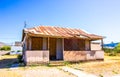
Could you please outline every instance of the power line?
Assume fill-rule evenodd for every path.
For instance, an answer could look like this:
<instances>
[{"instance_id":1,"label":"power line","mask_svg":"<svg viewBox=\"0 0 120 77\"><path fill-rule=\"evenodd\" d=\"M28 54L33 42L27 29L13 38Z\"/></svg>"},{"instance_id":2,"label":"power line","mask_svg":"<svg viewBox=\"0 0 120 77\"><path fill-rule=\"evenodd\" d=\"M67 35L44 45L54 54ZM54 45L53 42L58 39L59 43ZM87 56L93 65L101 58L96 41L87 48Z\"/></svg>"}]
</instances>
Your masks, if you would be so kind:
<instances>
[{"instance_id":1,"label":"power line","mask_svg":"<svg viewBox=\"0 0 120 77\"><path fill-rule=\"evenodd\" d=\"M0 38L1 39L20 39L18 38Z\"/></svg>"}]
</instances>

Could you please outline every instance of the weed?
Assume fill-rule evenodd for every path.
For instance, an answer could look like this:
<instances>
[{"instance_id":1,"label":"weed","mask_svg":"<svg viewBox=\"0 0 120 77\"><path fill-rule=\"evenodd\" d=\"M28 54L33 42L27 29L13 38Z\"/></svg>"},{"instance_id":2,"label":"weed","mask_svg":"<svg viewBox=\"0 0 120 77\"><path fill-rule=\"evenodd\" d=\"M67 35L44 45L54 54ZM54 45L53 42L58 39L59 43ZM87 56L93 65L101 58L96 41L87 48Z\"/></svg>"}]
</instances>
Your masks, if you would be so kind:
<instances>
[{"instance_id":1,"label":"weed","mask_svg":"<svg viewBox=\"0 0 120 77\"><path fill-rule=\"evenodd\" d=\"M99 77L105 77L101 74L99 74Z\"/></svg>"},{"instance_id":2,"label":"weed","mask_svg":"<svg viewBox=\"0 0 120 77\"><path fill-rule=\"evenodd\" d=\"M47 67L51 67L50 63L47 63L46 65Z\"/></svg>"},{"instance_id":3,"label":"weed","mask_svg":"<svg viewBox=\"0 0 120 77\"><path fill-rule=\"evenodd\" d=\"M22 63L23 62L22 57L24 56L21 55L19 55L17 56L19 63Z\"/></svg>"},{"instance_id":4,"label":"weed","mask_svg":"<svg viewBox=\"0 0 120 77\"><path fill-rule=\"evenodd\" d=\"M71 62L65 61L64 60L64 65L69 65L70 63Z\"/></svg>"},{"instance_id":5,"label":"weed","mask_svg":"<svg viewBox=\"0 0 120 77\"><path fill-rule=\"evenodd\" d=\"M115 74L117 74L119 73L113 70L112 72Z\"/></svg>"}]
</instances>

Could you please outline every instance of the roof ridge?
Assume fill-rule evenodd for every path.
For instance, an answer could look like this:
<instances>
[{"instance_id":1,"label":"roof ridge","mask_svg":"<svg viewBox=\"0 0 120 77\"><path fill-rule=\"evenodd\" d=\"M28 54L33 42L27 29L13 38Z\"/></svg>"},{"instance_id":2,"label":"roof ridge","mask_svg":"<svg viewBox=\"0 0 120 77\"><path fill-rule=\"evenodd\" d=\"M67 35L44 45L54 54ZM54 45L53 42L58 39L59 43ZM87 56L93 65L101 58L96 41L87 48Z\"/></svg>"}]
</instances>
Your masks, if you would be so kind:
<instances>
[{"instance_id":1,"label":"roof ridge","mask_svg":"<svg viewBox=\"0 0 120 77\"><path fill-rule=\"evenodd\" d=\"M32 28L26 28L28 32L32 33L33 34L38 34L42 33L42 35L49 35L54 36L58 36L63 37L61 36L69 37L73 37L75 35L88 36L86 37L95 38L93 39L97 38L101 38L103 37L98 35L92 34L91 34L87 32L82 29L77 28L73 28L65 27L67 28L58 26L53 26L45 25L47 26L43 25L39 25L41 26L36 26Z\"/></svg>"},{"instance_id":2,"label":"roof ridge","mask_svg":"<svg viewBox=\"0 0 120 77\"><path fill-rule=\"evenodd\" d=\"M59 25L57 26L58 25L53 26L49 25L39 25L34 27L28 28L25 29L31 29L37 27L51 27L62 28L73 29L80 30L84 32L84 30L79 28L78 29L76 28L64 27L60 27Z\"/></svg>"}]
</instances>

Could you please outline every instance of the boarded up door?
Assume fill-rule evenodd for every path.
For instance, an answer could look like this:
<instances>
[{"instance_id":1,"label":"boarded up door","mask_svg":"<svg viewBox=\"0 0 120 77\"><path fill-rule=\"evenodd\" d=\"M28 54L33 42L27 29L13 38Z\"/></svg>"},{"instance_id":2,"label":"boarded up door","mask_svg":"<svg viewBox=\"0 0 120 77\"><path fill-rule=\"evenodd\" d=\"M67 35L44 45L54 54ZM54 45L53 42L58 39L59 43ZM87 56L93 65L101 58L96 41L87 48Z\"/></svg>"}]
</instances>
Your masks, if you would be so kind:
<instances>
[{"instance_id":1,"label":"boarded up door","mask_svg":"<svg viewBox=\"0 0 120 77\"><path fill-rule=\"evenodd\" d=\"M52 60L56 59L56 39L54 38L50 38L49 41L49 46L50 56L51 61Z\"/></svg>"}]
</instances>

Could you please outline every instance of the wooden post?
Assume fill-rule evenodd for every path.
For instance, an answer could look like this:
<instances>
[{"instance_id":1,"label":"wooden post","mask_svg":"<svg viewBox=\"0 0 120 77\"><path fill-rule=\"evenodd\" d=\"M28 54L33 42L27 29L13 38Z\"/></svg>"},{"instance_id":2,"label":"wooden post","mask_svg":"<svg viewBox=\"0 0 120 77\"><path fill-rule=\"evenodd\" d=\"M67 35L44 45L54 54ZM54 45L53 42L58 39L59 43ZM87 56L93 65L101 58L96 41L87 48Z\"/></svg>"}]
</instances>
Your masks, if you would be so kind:
<instances>
[{"instance_id":1,"label":"wooden post","mask_svg":"<svg viewBox=\"0 0 120 77\"><path fill-rule=\"evenodd\" d=\"M64 51L64 39L63 37L62 41L63 53Z\"/></svg>"},{"instance_id":2,"label":"wooden post","mask_svg":"<svg viewBox=\"0 0 120 77\"><path fill-rule=\"evenodd\" d=\"M48 51L49 49L49 36L48 38Z\"/></svg>"},{"instance_id":3,"label":"wooden post","mask_svg":"<svg viewBox=\"0 0 120 77\"><path fill-rule=\"evenodd\" d=\"M48 48L47 46L48 50L49 60L50 62L50 54L49 43L49 36L48 39Z\"/></svg>"},{"instance_id":4,"label":"wooden post","mask_svg":"<svg viewBox=\"0 0 120 77\"><path fill-rule=\"evenodd\" d=\"M101 39L101 43L102 49L103 51L103 39Z\"/></svg>"},{"instance_id":5,"label":"wooden post","mask_svg":"<svg viewBox=\"0 0 120 77\"><path fill-rule=\"evenodd\" d=\"M32 43L31 45L32 41L31 43L31 37L29 37L29 50L33 49L31 47Z\"/></svg>"},{"instance_id":6,"label":"wooden post","mask_svg":"<svg viewBox=\"0 0 120 77\"><path fill-rule=\"evenodd\" d=\"M91 52L91 41L89 41L89 49Z\"/></svg>"},{"instance_id":7,"label":"wooden post","mask_svg":"<svg viewBox=\"0 0 120 77\"><path fill-rule=\"evenodd\" d=\"M25 52L28 48L27 47L27 41L25 41Z\"/></svg>"},{"instance_id":8,"label":"wooden post","mask_svg":"<svg viewBox=\"0 0 120 77\"><path fill-rule=\"evenodd\" d=\"M62 42L63 54L62 52L63 55L63 61L64 59L64 38L63 37Z\"/></svg>"}]
</instances>

